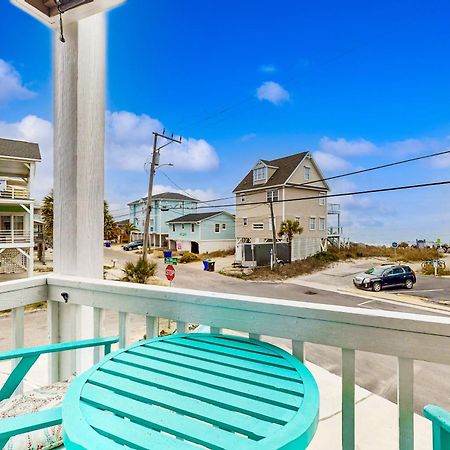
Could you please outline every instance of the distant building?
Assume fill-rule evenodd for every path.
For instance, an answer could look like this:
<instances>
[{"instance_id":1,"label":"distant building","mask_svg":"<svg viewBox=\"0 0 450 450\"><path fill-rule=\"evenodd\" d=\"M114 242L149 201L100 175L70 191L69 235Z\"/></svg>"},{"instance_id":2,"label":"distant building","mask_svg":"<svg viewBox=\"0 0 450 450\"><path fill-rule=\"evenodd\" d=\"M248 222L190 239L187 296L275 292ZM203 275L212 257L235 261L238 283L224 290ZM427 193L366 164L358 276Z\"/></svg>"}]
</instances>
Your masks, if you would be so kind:
<instances>
[{"instance_id":1,"label":"distant building","mask_svg":"<svg viewBox=\"0 0 450 450\"><path fill-rule=\"evenodd\" d=\"M193 213L168 221L169 231L169 247L173 250L189 251L196 254L216 251L233 249L235 244L235 219L233 215L225 211L214 212Z\"/></svg>"},{"instance_id":2,"label":"distant building","mask_svg":"<svg viewBox=\"0 0 450 450\"><path fill-rule=\"evenodd\" d=\"M169 230L169 226L167 222L189 213L197 211L198 200L183 194L168 192L157 194L152 196L152 204L150 220L150 242L151 246L163 247L167 245L167 241ZM147 202L147 196L129 203L129 220L139 231L132 234L134 239L142 239L145 226L145 214Z\"/></svg>"},{"instance_id":3,"label":"distant building","mask_svg":"<svg viewBox=\"0 0 450 450\"><path fill-rule=\"evenodd\" d=\"M31 192L36 164L42 160L38 144L6 139L0 139L0 273L12 273L26 271L30 277L33 273L34 251L34 200L31 196Z\"/></svg>"},{"instance_id":4,"label":"distant building","mask_svg":"<svg viewBox=\"0 0 450 450\"><path fill-rule=\"evenodd\" d=\"M282 222L287 220L298 221L303 228L303 232L300 237L295 237L296 242L293 246L293 259L298 259L323 250L327 244L327 194L329 187L326 181L320 181L323 177L319 167L309 152L303 152L272 160L259 160L244 177L234 190L236 197L236 231L237 245L248 243L259 243L272 242L273 238L271 217L269 203L273 202L275 229L277 233ZM301 197L301 201L294 200ZM306 199L311 196L311 200Z\"/></svg>"}]
</instances>

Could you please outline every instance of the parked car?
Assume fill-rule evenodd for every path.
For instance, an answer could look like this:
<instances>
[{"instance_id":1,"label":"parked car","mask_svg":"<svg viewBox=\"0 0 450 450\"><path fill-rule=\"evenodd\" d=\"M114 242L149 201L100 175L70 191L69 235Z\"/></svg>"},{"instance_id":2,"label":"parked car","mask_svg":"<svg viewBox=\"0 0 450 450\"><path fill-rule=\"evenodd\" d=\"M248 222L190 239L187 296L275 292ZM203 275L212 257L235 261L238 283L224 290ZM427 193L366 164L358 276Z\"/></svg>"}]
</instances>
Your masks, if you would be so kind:
<instances>
[{"instance_id":1,"label":"parked car","mask_svg":"<svg viewBox=\"0 0 450 450\"><path fill-rule=\"evenodd\" d=\"M143 244L143 241L141 240L136 240L138 241L133 241L127 244L122 247L125 251L136 250L142 248Z\"/></svg>"},{"instance_id":2,"label":"parked car","mask_svg":"<svg viewBox=\"0 0 450 450\"><path fill-rule=\"evenodd\" d=\"M383 265L381 266L373 267L363 273L356 275L353 280L354 285L358 288L363 289L370 289L376 292L378 292L385 288L394 287L404 287L408 289L412 289L416 281L416 276L414 271L409 266L403 265Z\"/></svg>"}]
</instances>

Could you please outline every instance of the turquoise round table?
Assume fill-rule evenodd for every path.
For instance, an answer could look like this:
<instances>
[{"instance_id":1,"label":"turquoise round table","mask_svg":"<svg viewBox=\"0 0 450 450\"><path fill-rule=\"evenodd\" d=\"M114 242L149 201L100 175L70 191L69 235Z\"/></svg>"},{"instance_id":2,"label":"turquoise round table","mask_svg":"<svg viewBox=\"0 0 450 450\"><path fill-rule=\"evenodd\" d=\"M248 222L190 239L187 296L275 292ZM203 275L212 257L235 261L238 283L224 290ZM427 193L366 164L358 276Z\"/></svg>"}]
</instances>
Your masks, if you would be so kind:
<instances>
[{"instance_id":1,"label":"turquoise round table","mask_svg":"<svg viewBox=\"0 0 450 450\"><path fill-rule=\"evenodd\" d=\"M210 449L256 449L260 450L279 449L305 449L313 438L318 423L319 395L316 382L306 367L297 359L278 347L256 340L221 334L179 334L140 342L111 354L72 382L65 397L62 412L65 448L69 450L81 449L98 450L130 449L194 450L200 446Z\"/></svg>"}]
</instances>

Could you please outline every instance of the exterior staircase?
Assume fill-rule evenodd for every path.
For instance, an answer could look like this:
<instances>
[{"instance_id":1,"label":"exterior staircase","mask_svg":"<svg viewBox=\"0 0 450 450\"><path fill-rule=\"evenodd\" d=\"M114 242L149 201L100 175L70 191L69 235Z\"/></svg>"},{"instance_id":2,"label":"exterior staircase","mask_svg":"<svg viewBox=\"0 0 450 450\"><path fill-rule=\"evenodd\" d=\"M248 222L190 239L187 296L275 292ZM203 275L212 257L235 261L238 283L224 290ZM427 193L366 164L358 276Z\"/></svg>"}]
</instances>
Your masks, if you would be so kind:
<instances>
[{"instance_id":1,"label":"exterior staircase","mask_svg":"<svg viewBox=\"0 0 450 450\"><path fill-rule=\"evenodd\" d=\"M17 249L0 249L0 274L22 273L27 270L27 264L25 256L20 253Z\"/></svg>"}]
</instances>

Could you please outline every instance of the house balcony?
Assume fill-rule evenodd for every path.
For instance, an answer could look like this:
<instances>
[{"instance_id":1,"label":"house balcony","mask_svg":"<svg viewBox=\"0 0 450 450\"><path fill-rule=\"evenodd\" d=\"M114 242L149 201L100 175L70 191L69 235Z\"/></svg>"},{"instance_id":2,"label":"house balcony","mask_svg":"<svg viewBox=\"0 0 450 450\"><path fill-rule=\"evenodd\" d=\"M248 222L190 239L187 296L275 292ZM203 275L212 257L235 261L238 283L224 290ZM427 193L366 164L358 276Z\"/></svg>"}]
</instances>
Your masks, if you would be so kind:
<instances>
[{"instance_id":1,"label":"house balcony","mask_svg":"<svg viewBox=\"0 0 450 450\"><path fill-rule=\"evenodd\" d=\"M328 214L339 214L340 212L340 204L335 204L331 203L329 204L328 205Z\"/></svg>"},{"instance_id":2,"label":"house balcony","mask_svg":"<svg viewBox=\"0 0 450 450\"><path fill-rule=\"evenodd\" d=\"M0 230L0 248L12 248L24 246L29 246L31 243L31 233L26 231L20 230Z\"/></svg>"},{"instance_id":3,"label":"house balcony","mask_svg":"<svg viewBox=\"0 0 450 450\"><path fill-rule=\"evenodd\" d=\"M47 335L55 337L65 324L59 322L62 309L80 305L94 308L93 334L102 335L102 323L109 335L117 333L120 337L119 346L123 347L145 335L149 338L158 335L158 318L173 319L179 332L187 332L189 324L201 324L214 332L240 333L254 338L282 342L303 362L305 358L305 343L310 348L333 347L341 356L342 378L329 374L325 376L318 375L322 416L317 433L311 444L311 449L341 448L340 441L344 450L355 449L363 428L369 430L363 445L357 448L371 449L375 448L409 450L431 448L431 425L425 419L414 414L414 361L450 365L450 318L441 316L432 316L292 301L197 291L64 276L54 274L0 283L0 310L11 309L11 344L13 348L22 347L25 341L30 342L24 331L24 307L37 302L47 301ZM386 400L394 414L385 414L386 410L371 406L361 410L362 398L373 398L367 390L363 396L360 387L355 384L357 361L355 356L360 353L396 358L398 378L397 391L398 406ZM48 358L48 373L52 382L58 381L58 358ZM396 443L389 445L380 444L388 435L395 435ZM330 414L331 399L340 406L339 414ZM326 420L334 416L334 429L327 428ZM70 369L74 368L78 358L69 358ZM93 361L99 360L98 352L93 351ZM380 415L384 420L384 428L380 426ZM414 432L416 428L416 444L414 448ZM448 392L442 392L443 397L448 397ZM138 318L141 329L137 330ZM129 326L131 318L134 326Z\"/></svg>"},{"instance_id":4,"label":"house balcony","mask_svg":"<svg viewBox=\"0 0 450 450\"><path fill-rule=\"evenodd\" d=\"M31 198L27 189L22 187L9 186L4 190L0 190L0 200L4 199L9 200L28 200Z\"/></svg>"},{"instance_id":5,"label":"house balcony","mask_svg":"<svg viewBox=\"0 0 450 450\"><path fill-rule=\"evenodd\" d=\"M339 237L343 235L343 227L328 227L328 238Z\"/></svg>"}]
</instances>

